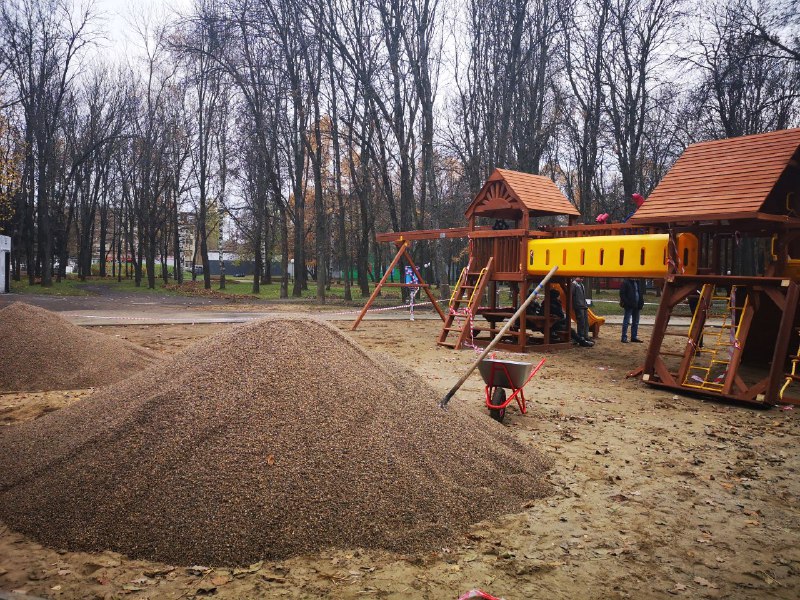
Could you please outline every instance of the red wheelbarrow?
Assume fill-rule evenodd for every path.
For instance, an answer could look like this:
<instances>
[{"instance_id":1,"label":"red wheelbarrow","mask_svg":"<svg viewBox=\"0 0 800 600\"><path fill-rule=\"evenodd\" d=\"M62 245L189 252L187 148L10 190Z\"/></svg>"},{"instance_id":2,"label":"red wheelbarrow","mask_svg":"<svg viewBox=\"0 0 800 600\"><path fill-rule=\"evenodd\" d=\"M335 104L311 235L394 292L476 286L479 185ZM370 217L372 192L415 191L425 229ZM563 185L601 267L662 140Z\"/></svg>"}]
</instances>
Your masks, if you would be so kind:
<instances>
[{"instance_id":1,"label":"red wheelbarrow","mask_svg":"<svg viewBox=\"0 0 800 600\"><path fill-rule=\"evenodd\" d=\"M503 421L507 407L512 401L516 400L522 414L526 413L526 401L523 388L535 375L545 362L545 357L534 367L533 363L486 358L479 363L479 370L485 383L485 401L491 417L500 422ZM511 395L507 397L506 388L512 391Z\"/></svg>"}]
</instances>

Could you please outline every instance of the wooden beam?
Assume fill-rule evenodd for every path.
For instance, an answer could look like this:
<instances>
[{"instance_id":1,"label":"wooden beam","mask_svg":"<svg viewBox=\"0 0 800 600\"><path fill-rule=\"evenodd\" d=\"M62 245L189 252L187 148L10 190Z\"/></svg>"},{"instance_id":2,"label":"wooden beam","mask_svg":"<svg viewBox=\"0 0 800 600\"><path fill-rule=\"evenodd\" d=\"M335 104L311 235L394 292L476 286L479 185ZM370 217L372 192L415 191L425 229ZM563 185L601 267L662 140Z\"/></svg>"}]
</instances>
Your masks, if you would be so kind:
<instances>
[{"instance_id":1,"label":"wooden beam","mask_svg":"<svg viewBox=\"0 0 800 600\"><path fill-rule=\"evenodd\" d=\"M408 231L396 232L389 232L376 234L376 241L381 242L401 242L404 240L413 241L417 240L442 239L463 238L468 237L470 231L469 227L460 227L444 229Z\"/></svg>"},{"instance_id":2,"label":"wooden beam","mask_svg":"<svg viewBox=\"0 0 800 600\"><path fill-rule=\"evenodd\" d=\"M678 387L677 382L667 368L660 356L657 356L655 362L655 369L656 373L660 379L664 384L669 385L674 387Z\"/></svg>"},{"instance_id":3,"label":"wooden beam","mask_svg":"<svg viewBox=\"0 0 800 600\"><path fill-rule=\"evenodd\" d=\"M779 289L773 288L764 288L762 291L770 298L781 311L784 311L786 306L786 296Z\"/></svg>"},{"instance_id":4,"label":"wooden beam","mask_svg":"<svg viewBox=\"0 0 800 600\"><path fill-rule=\"evenodd\" d=\"M352 326L351 331L357 330L356 329L374 301L386 281L404 253L409 244L406 240L401 242L395 242L398 250L389 267L385 272L379 283L376 286L373 292Z\"/></svg>"},{"instance_id":5,"label":"wooden beam","mask_svg":"<svg viewBox=\"0 0 800 600\"><path fill-rule=\"evenodd\" d=\"M733 387L744 349L749 331L755 311L753 304L749 302L740 318L739 322L734 333L736 342L731 356L729 361L725 379L723 386L722 393L728 395L732 393ZM752 289L748 293L753 294Z\"/></svg>"},{"instance_id":6,"label":"wooden beam","mask_svg":"<svg viewBox=\"0 0 800 600\"><path fill-rule=\"evenodd\" d=\"M766 401L775 404L778 400L778 394L781 386L785 380L784 365L788 356L790 339L792 335L800 290L797 283L791 282L787 289L784 308L776 339L770 372L770 378L766 393Z\"/></svg>"},{"instance_id":7,"label":"wooden beam","mask_svg":"<svg viewBox=\"0 0 800 600\"><path fill-rule=\"evenodd\" d=\"M770 379L769 375L749 388L742 394L743 398L749 401L756 401L757 395L764 393L767 388Z\"/></svg>"},{"instance_id":8,"label":"wooden beam","mask_svg":"<svg viewBox=\"0 0 800 600\"><path fill-rule=\"evenodd\" d=\"M702 290L690 328L687 343L685 347L682 359L676 375L676 380L682 384L686 381L686 377L697 347L700 343L711 302L713 291L713 285L705 285Z\"/></svg>"},{"instance_id":9,"label":"wooden beam","mask_svg":"<svg viewBox=\"0 0 800 600\"><path fill-rule=\"evenodd\" d=\"M474 231L470 232L469 237L473 239L478 238L492 238L515 237L526 237L528 233L527 229L509 229L503 230L483 229L479 229Z\"/></svg>"},{"instance_id":10,"label":"wooden beam","mask_svg":"<svg viewBox=\"0 0 800 600\"><path fill-rule=\"evenodd\" d=\"M671 313L671 306L669 305L672 295L672 287L669 283L665 283L662 294L661 302L658 310L653 328L650 342L643 367L643 373L647 376L652 375L655 371L655 365L658 354L663 341Z\"/></svg>"},{"instance_id":11,"label":"wooden beam","mask_svg":"<svg viewBox=\"0 0 800 600\"><path fill-rule=\"evenodd\" d=\"M757 286L761 288L774 287L786 287L790 280L785 277L776 277L738 276L712 275L703 274L691 275L682 274L684 275L667 275L666 280L677 284L692 283L726 285L749 286Z\"/></svg>"},{"instance_id":12,"label":"wooden beam","mask_svg":"<svg viewBox=\"0 0 800 600\"><path fill-rule=\"evenodd\" d=\"M740 394L746 395L749 390L746 384L739 374L735 372L734 377L734 382Z\"/></svg>"},{"instance_id":13,"label":"wooden beam","mask_svg":"<svg viewBox=\"0 0 800 600\"><path fill-rule=\"evenodd\" d=\"M443 322L447 319L437 301L431 293L429 285L425 283L424 279L418 269L407 250L409 245L407 244L403 246L402 251L414 273L417 278L417 281L425 292Z\"/></svg>"}]
</instances>

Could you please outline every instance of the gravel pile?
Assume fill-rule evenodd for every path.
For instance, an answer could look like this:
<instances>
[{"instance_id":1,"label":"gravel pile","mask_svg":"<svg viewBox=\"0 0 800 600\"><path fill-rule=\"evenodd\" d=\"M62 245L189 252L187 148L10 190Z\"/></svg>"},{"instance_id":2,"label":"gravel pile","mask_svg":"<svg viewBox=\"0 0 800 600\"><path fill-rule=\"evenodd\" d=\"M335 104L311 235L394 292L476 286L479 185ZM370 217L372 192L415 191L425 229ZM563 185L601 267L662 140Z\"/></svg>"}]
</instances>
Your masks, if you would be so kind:
<instances>
[{"instance_id":1,"label":"gravel pile","mask_svg":"<svg viewBox=\"0 0 800 600\"><path fill-rule=\"evenodd\" d=\"M542 478L551 461L513 439L500 425L455 399L447 413L435 406L441 395L399 366L374 358L332 327L316 321L268 319L237 327L195 345L182 354L62 410L29 423L0 429L0 516L10 527L53 547L93 551L112 549L132 556L179 564L235 565L285 557L327 548L381 548L399 552L436 549L480 520L520 510L525 502L549 492Z\"/></svg>"},{"instance_id":2,"label":"gravel pile","mask_svg":"<svg viewBox=\"0 0 800 600\"><path fill-rule=\"evenodd\" d=\"M40 391L97 387L124 379L148 366L157 358L156 354L126 341L81 328L46 310L23 303L14 303L0 311L0 391Z\"/></svg>"}]
</instances>

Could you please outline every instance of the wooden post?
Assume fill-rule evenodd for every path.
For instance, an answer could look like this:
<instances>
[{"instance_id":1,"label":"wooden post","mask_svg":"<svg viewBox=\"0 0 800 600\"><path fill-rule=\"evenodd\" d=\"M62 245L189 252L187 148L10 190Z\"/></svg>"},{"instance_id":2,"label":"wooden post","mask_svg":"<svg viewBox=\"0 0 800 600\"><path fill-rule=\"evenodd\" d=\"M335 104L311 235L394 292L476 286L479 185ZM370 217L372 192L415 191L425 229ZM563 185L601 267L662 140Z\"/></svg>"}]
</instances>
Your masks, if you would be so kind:
<instances>
[{"instance_id":1,"label":"wooden post","mask_svg":"<svg viewBox=\"0 0 800 600\"><path fill-rule=\"evenodd\" d=\"M379 293L383 285L386 281L394 268L397 264L404 253L409 243L401 238L401 241L394 242L398 249L398 250L388 269L387 269L379 282L351 328L354 331L358 326Z\"/></svg>"},{"instance_id":2,"label":"wooden post","mask_svg":"<svg viewBox=\"0 0 800 600\"><path fill-rule=\"evenodd\" d=\"M408 241L402 238L394 244L399 249L390 265L379 282L351 328L351 332L356 329L374 301L383 286L393 270L404 255L417 278L417 284L408 284L404 283L394 284L388 284L400 287L419 287L424 290L441 319L445 321L446 318L440 306L430 291L429 287L426 283L407 250L410 245Z\"/></svg>"},{"instance_id":3,"label":"wooden post","mask_svg":"<svg viewBox=\"0 0 800 600\"><path fill-rule=\"evenodd\" d=\"M766 402L775 403L778 399L778 394L785 377L784 366L789 350L789 343L791 339L800 292L800 288L796 282L789 282L782 316L777 336L775 342L775 348L765 398Z\"/></svg>"},{"instance_id":4,"label":"wooden post","mask_svg":"<svg viewBox=\"0 0 800 600\"><path fill-rule=\"evenodd\" d=\"M740 318L734 330L734 337L736 344L730 358L722 391L725 396L731 394L736 379L744 348L755 311L754 303L754 299L757 293L751 287L747 287L748 295L752 296L748 301L747 306ZM730 326L734 327L733 321Z\"/></svg>"},{"instance_id":5,"label":"wooden post","mask_svg":"<svg viewBox=\"0 0 800 600\"><path fill-rule=\"evenodd\" d=\"M402 251L417 278L418 282L430 300L433 306L438 313L443 322L446 318L437 301L430 292L429 285L427 285L418 269L407 250L407 244Z\"/></svg>"},{"instance_id":6,"label":"wooden post","mask_svg":"<svg viewBox=\"0 0 800 600\"><path fill-rule=\"evenodd\" d=\"M693 357L702 337L708 313L711 307L711 299L714 289L714 284L708 284L703 286L692 321L688 335L688 339L680 365L676 375L676 379L681 385L686 381L686 377Z\"/></svg>"},{"instance_id":7,"label":"wooden post","mask_svg":"<svg viewBox=\"0 0 800 600\"><path fill-rule=\"evenodd\" d=\"M654 372L656 359L659 353L672 310L672 306L670 302L672 294L672 284L668 280L664 285L661 302L653 327L651 339L646 356L643 371L645 377L649 378Z\"/></svg>"}]
</instances>

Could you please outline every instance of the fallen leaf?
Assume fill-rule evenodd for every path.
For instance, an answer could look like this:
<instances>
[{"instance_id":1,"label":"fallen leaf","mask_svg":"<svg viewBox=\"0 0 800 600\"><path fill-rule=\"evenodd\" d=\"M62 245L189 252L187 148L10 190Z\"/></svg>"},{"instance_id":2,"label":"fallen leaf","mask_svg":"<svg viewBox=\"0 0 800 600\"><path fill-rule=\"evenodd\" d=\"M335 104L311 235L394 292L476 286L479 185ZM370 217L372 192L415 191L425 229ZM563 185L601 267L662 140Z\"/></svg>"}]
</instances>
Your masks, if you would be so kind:
<instances>
[{"instance_id":1,"label":"fallen leaf","mask_svg":"<svg viewBox=\"0 0 800 600\"><path fill-rule=\"evenodd\" d=\"M706 587L709 587L713 589L718 589L717 585L710 582L706 579L698 576L693 579L693 581L699 585Z\"/></svg>"},{"instance_id":2,"label":"fallen leaf","mask_svg":"<svg viewBox=\"0 0 800 600\"><path fill-rule=\"evenodd\" d=\"M195 593L198 595L210 595L216 593L217 588L218 587L210 583L206 583L199 585Z\"/></svg>"},{"instance_id":3,"label":"fallen leaf","mask_svg":"<svg viewBox=\"0 0 800 600\"><path fill-rule=\"evenodd\" d=\"M272 466L275 464L275 460L274 455L270 454L269 456L268 454L266 461L268 465Z\"/></svg>"},{"instance_id":4,"label":"fallen leaf","mask_svg":"<svg viewBox=\"0 0 800 600\"><path fill-rule=\"evenodd\" d=\"M204 566L198 565L194 565L187 569L188 573L192 575L203 575L211 571L211 568Z\"/></svg>"},{"instance_id":5,"label":"fallen leaf","mask_svg":"<svg viewBox=\"0 0 800 600\"><path fill-rule=\"evenodd\" d=\"M255 573L261 569L263 565L263 561L259 561L248 566L249 567L235 568L233 569L232 573L234 577L238 577L246 574L250 574ZM332 562L336 560L334 558ZM336 562L333 563L336 564Z\"/></svg>"},{"instance_id":6,"label":"fallen leaf","mask_svg":"<svg viewBox=\"0 0 800 600\"><path fill-rule=\"evenodd\" d=\"M175 567L166 567L162 569L155 569L147 570L143 572L146 577L153 578L163 576L175 571Z\"/></svg>"}]
</instances>

